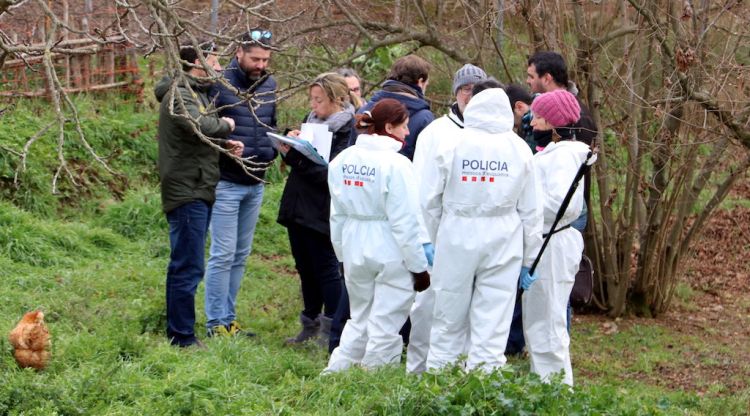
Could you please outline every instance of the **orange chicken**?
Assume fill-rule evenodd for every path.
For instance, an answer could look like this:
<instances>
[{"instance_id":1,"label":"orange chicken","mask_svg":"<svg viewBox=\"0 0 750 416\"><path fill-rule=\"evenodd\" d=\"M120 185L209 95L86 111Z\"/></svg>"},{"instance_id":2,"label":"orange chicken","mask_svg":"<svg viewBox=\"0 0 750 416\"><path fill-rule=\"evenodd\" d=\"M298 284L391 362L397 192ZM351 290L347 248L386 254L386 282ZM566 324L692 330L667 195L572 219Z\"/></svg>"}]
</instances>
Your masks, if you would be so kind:
<instances>
[{"instance_id":1,"label":"orange chicken","mask_svg":"<svg viewBox=\"0 0 750 416\"><path fill-rule=\"evenodd\" d=\"M50 344L50 335L43 319L44 315L42 311L33 311L25 314L21 320L14 329L10 332L9 337L10 342L14 349L14 356L20 367L30 367L41 370L45 367L49 359L50 354L48 351Z\"/></svg>"}]
</instances>

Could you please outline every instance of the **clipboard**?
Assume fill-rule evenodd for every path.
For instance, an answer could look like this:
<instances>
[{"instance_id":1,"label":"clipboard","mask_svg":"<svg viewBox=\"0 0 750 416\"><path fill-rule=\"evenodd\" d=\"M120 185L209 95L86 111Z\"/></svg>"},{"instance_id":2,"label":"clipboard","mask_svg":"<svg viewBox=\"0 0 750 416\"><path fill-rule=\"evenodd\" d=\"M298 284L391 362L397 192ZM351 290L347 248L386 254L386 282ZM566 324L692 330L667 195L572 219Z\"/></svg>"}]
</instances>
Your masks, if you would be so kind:
<instances>
[{"instance_id":1,"label":"clipboard","mask_svg":"<svg viewBox=\"0 0 750 416\"><path fill-rule=\"evenodd\" d=\"M266 133L271 140L273 147L280 151L279 143L287 144L315 163L326 167L328 164L324 158L317 152L310 142L300 139L269 132Z\"/></svg>"}]
</instances>

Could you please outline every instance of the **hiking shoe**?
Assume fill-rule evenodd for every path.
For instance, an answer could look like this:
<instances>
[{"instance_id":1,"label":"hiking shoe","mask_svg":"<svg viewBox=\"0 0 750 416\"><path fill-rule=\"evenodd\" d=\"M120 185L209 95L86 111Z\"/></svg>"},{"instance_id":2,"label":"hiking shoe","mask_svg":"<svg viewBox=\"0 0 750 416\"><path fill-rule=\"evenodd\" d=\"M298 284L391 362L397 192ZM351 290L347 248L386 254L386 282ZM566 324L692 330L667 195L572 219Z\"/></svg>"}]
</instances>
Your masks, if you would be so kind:
<instances>
[{"instance_id":1,"label":"hiking shoe","mask_svg":"<svg viewBox=\"0 0 750 416\"><path fill-rule=\"evenodd\" d=\"M207 329L207 337L211 338L214 337L227 337L231 336L230 332L226 326L222 325L217 325Z\"/></svg>"},{"instance_id":2,"label":"hiking shoe","mask_svg":"<svg viewBox=\"0 0 750 416\"><path fill-rule=\"evenodd\" d=\"M228 330L228 334L231 336L238 336L255 337L257 334L248 330L244 330L236 320L233 320L230 324Z\"/></svg>"}]
</instances>

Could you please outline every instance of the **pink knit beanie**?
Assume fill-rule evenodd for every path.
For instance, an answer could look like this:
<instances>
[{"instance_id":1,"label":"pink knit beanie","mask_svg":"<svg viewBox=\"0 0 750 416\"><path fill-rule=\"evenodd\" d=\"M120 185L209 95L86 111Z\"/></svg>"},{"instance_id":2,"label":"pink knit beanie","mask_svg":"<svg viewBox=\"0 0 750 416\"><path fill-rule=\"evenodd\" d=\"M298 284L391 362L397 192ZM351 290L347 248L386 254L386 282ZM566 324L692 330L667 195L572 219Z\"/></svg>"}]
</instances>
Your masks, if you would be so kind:
<instances>
[{"instance_id":1,"label":"pink knit beanie","mask_svg":"<svg viewBox=\"0 0 750 416\"><path fill-rule=\"evenodd\" d=\"M580 118L580 106L575 96L568 91L560 89L550 92L541 94L533 100L531 107L532 112L547 121L554 127L563 127L575 124Z\"/></svg>"}]
</instances>

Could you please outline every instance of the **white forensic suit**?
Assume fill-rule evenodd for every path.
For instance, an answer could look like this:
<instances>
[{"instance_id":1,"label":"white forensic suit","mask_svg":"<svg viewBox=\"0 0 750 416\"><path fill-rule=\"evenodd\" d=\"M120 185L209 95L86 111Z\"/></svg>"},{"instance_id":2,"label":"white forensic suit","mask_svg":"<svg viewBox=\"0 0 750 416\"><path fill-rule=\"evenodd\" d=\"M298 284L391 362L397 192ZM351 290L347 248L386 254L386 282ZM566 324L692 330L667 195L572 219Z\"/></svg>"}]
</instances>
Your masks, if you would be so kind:
<instances>
[{"instance_id":1,"label":"white forensic suit","mask_svg":"<svg viewBox=\"0 0 750 416\"><path fill-rule=\"evenodd\" d=\"M463 131L464 122L458 116L449 110L447 114L433 121L424 128L418 137L412 162L417 181L421 183L421 178L433 172L432 166L437 152L438 144L443 142L453 140L457 132Z\"/></svg>"},{"instance_id":2,"label":"white forensic suit","mask_svg":"<svg viewBox=\"0 0 750 416\"><path fill-rule=\"evenodd\" d=\"M450 109L447 114L435 120L422 130L417 141L412 163L417 184L421 184L423 180L434 181L436 171L435 158L439 144L456 140L456 136L463 128L463 121ZM417 374L425 371L429 345L435 294L433 288L431 287L426 290L416 294L415 300L410 312L411 328L407 350L406 363L407 372Z\"/></svg>"},{"instance_id":3,"label":"white forensic suit","mask_svg":"<svg viewBox=\"0 0 750 416\"><path fill-rule=\"evenodd\" d=\"M435 181L423 180L421 193L423 213L428 231L435 242L436 251L431 280L435 291L435 302L427 365L428 370L441 368L455 363L464 349L464 326L469 328L467 369L480 368L489 372L505 364L504 352L510 328L521 266L530 266L541 244L542 216L532 154L527 144L512 131L514 118L507 96L502 89L488 89L474 96L464 111L465 128L459 133L453 145L440 145L436 157L438 173Z\"/></svg>"},{"instance_id":4,"label":"white forensic suit","mask_svg":"<svg viewBox=\"0 0 750 416\"><path fill-rule=\"evenodd\" d=\"M555 230L560 230L552 235L535 271L538 278L523 295L522 311L525 338L530 356L531 370L547 381L551 374L565 370L563 382L573 386L573 376L569 348L570 339L567 329L567 307L575 276L578 270L583 250L582 234L568 225L580 216L583 205L583 187L581 183ZM550 144L534 156L535 167L541 186L545 234L550 233L550 228L579 168L585 160L590 148L585 144L571 139Z\"/></svg>"},{"instance_id":5,"label":"white forensic suit","mask_svg":"<svg viewBox=\"0 0 750 416\"><path fill-rule=\"evenodd\" d=\"M355 363L369 368L399 362L403 343L399 331L405 322L414 298L413 282L411 273L427 271L427 261L420 237L421 226L419 220L418 189L414 180L411 162L400 153L401 143L387 136L362 134L358 136L357 143L341 152L331 163L328 170L328 183L331 195L330 227L332 244L338 258L344 262L345 281L350 301L351 318L347 322L342 333L339 347L334 350L324 373L344 370Z\"/></svg>"}]
</instances>

